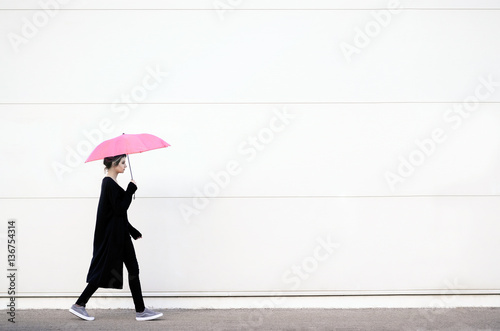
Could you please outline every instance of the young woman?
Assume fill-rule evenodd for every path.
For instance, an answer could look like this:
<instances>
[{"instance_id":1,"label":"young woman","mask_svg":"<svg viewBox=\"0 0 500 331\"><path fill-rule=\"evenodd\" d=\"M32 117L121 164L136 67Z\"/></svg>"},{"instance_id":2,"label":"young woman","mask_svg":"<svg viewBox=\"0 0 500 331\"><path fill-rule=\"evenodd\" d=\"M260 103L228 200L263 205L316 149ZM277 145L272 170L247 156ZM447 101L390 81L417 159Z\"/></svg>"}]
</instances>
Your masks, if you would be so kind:
<instances>
[{"instance_id":1,"label":"young woman","mask_svg":"<svg viewBox=\"0 0 500 331\"><path fill-rule=\"evenodd\" d=\"M128 280L136 311L136 320L142 321L155 319L164 315L145 308L139 278L139 269L131 237L136 240L142 237L141 233L130 224L127 217L127 210L132 200L132 196L137 189L135 181L131 180L125 192L117 182L117 175L126 171L126 155L119 155L105 158L103 162L108 173L102 180L101 192L97 212L97 217L94 235L93 250L93 255L87 278L87 286L77 301L68 311L85 320L94 320L94 317L89 316L85 309L85 305L98 288L106 288L123 289L123 263L126 267L128 272Z\"/></svg>"}]
</instances>

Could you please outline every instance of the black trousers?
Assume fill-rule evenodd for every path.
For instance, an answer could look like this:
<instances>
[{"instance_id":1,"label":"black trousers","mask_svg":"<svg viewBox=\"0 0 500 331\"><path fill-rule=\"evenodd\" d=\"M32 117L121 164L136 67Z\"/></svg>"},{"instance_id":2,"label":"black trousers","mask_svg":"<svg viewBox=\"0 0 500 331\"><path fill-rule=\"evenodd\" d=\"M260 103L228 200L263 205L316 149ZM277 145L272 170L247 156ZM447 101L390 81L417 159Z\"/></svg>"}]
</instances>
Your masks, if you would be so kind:
<instances>
[{"instance_id":1,"label":"black trousers","mask_svg":"<svg viewBox=\"0 0 500 331\"><path fill-rule=\"evenodd\" d=\"M128 280L135 307L136 312L142 312L145 308L142 293L139 277L139 268L133 245L129 236L125 241L124 250L124 263L127 269L128 273ZM87 287L86 287L77 301L76 304L85 307L86 304L98 288L95 284L88 283Z\"/></svg>"}]
</instances>

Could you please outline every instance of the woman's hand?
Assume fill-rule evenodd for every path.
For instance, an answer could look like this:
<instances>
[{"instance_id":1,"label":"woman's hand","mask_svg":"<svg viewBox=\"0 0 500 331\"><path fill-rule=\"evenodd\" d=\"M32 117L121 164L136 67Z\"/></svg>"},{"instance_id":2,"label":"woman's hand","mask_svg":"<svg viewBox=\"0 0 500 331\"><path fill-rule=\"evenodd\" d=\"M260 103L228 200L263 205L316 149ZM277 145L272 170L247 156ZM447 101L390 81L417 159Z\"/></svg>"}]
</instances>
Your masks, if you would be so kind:
<instances>
[{"instance_id":1,"label":"woman's hand","mask_svg":"<svg viewBox=\"0 0 500 331\"><path fill-rule=\"evenodd\" d=\"M136 184L135 180L131 179L131 182L135 184L137 187L137 182Z\"/></svg>"}]
</instances>

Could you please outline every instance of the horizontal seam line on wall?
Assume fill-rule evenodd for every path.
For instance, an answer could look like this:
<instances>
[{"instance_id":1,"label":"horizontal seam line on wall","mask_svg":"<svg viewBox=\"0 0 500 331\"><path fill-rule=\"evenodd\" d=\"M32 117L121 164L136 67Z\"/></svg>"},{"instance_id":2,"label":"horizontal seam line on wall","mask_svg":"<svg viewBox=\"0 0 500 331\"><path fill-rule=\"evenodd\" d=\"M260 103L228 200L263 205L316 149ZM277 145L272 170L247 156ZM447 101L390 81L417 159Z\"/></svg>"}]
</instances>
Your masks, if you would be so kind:
<instances>
[{"instance_id":1,"label":"horizontal seam line on wall","mask_svg":"<svg viewBox=\"0 0 500 331\"><path fill-rule=\"evenodd\" d=\"M128 103L112 102L114 103L106 102L22 102L0 103L0 105L132 105L130 104L139 105L170 105L168 104L177 105L181 104L194 105L208 105L212 104L219 105L231 105L238 104L245 105L264 104L262 105L271 104L276 104L280 105L287 104L303 104L307 105L312 104L449 104L462 103L465 101L430 101L426 102L408 101L398 101L392 102L388 101L346 102L168 102L146 103ZM500 104L500 101L493 101L491 102L477 102L477 104Z\"/></svg>"},{"instance_id":2,"label":"horizontal seam line on wall","mask_svg":"<svg viewBox=\"0 0 500 331\"><path fill-rule=\"evenodd\" d=\"M226 295L223 291L220 295L214 294L215 295L204 294L187 294L183 295L176 292L170 295L167 293L162 293L150 294L143 292L143 297L156 298L241 298L264 297L355 297L368 296L372 297L376 296L380 297L391 296L456 296L460 295L464 296L479 295L500 295L500 290L492 290L492 292L484 292L480 291L476 292L460 293L455 293L460 290L450 290L449 292L443 293L444 290L436 291L436 293L368 293L336 294L329 293L321 294L305 294L263 293ZM15 298L66 298L77 297L81 294L57 294L51 295L49 293L41 295L32 294L26 295L16 295ZM118 295L111 293L97 293L92 296L94 297L109 298L114 298L118 299L123 298L130 298L131 294L125 293L122 295ZM13 297L8 295L2 294L0 298L8 298Z\"/></svg>"},{"instance_id":3,"label":"horizontal seam line on wall","mask_svg":"<svg viewBox=\"0 0 500 331\"><path fill-rule=\"evenodd\" d=\"M500 195L397 195L391 196L385 195L387 196L230 196L216 197L194 196L178 197L180 196L142 197L136 197L136 199L192 199L196 198L217 199L294 199L301 198L299 199L324 198L477 198L500 197ZM51 199L57 200L58 199L97 199L100 197L96 196L94 197L0 197L0 200L21 200L38 199L42 200Z\"/></svg>"},{"instance_id":4,"label":"horizontal seam line on wall","mask_svg":"<svg viewBox=\"0 0 500 331\"><path fill-rule=\"evenodd\" d=\"M58 11L221 11L217 8L59 8ZM232 11L360 11L383 10L388 10L387 6L377 8L228 8L223 10ZM430 8L401 7L393 9L412 11L431 11L435 10L466 11L473 10L477 11L490 10L500 10L500 8L472 8L468 7L460 8ZM42 10L42 8L2 8L0 11L25 11Z\"/></svg>"}]
</instances>

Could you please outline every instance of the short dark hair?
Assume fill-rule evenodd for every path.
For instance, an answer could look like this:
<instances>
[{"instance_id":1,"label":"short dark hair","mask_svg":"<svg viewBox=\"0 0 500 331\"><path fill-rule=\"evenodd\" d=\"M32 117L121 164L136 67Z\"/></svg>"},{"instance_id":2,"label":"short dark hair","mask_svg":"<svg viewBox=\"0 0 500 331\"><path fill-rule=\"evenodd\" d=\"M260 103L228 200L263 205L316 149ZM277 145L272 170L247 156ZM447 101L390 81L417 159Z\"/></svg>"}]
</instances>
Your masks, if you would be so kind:
<instances>
[{"instance_id":1,"label":"short dark hair","mask_svg":"<svg viewBox=\"0 0 500 331\"><path fill-rule=\"evenodd\" d=\"M120 154L122 155L118 155L104 158L103 163L105 166L105 170L109 170L112 166L117 166L120 162L122 158L126 157L126 154Z\"/></svg>"}]
</instances>

